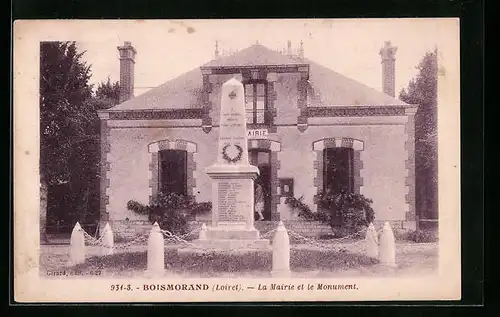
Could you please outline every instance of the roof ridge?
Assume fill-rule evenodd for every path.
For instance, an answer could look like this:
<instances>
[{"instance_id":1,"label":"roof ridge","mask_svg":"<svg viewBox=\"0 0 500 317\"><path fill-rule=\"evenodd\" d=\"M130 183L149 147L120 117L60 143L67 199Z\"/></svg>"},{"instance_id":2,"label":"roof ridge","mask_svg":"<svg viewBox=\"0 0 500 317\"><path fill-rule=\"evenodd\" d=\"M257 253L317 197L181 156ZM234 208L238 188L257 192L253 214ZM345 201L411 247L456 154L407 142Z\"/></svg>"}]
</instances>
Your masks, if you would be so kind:
<instances>
[{"instance_id":1,"label":"roof ridge","mask_svg":"<svg viewBox=\"0 0 500 317\"><path fill-rule=\"evenodd\" d=\"M223 67L230 67L245 66L249 67L254 66L279 65L300 65L305 63L298 61L291 56L282 54L262 44L258 43L259 44L253 44L230 55L216 58L200 66L200 68Z\"/></svg>"}]
</instances>

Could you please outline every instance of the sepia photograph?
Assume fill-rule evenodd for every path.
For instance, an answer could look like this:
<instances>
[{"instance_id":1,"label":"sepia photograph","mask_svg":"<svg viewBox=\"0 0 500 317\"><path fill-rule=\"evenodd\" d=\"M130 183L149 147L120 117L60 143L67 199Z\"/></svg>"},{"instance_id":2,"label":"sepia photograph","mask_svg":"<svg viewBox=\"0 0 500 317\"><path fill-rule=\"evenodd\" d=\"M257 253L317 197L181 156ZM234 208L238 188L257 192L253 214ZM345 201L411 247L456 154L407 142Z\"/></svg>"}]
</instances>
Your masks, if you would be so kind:
<instances>
[{"instance_id":1,"label":"sepia photograph","mask_svg":"<svg viewBox=\"0 0 500 317\"><path fill-rule=\"evenodd\" d=\"M24 168L16 174L14 225L16 300L30 302L142 302L432 300L460 299L459 81L459 19L421 19L196 20L80 20L17 21L14 30L14 91L16 162Z\"/></svg>"}]
</instances>

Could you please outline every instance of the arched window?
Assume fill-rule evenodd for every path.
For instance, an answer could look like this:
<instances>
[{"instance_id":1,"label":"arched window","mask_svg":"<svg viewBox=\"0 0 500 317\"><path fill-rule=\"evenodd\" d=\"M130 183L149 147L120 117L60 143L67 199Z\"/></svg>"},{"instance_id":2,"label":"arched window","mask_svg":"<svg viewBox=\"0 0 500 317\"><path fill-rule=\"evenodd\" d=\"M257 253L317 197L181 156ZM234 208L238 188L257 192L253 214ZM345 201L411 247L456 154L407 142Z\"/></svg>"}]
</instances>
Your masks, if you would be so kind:
<instances>
[{"instance_id":1,"label":"arched window","mask_svg":"<svg viewBox=\"0 0 500 317\"><path fill-rule=\"evenodd\" d=\"M196 181L194 172L196 168L195 156L194 155L197 151L197 144L186 140L179 139L177 140L159 140L148 145L148 152L150 153L149 176L150 174L149 185L150 192L149 199L151 204L159 193L176 193L181 195L192 196L196 193Z\"/></svg>"},{"instance_id":2,"label":"arched window","mask_svg":"<svg viewBox=\"0 0 500 317\"><path fill-rule=\"evenodd\" d=\"M181 195L187 195L187 151L183 150L173 150L169 149L159 151L158 161L159 160L158 178L159 184L158 188L160 192L164 194L169 194L173 193Z\"/></svg>"},{"instance_id":3,"label":"arched window","mask_svg":"<svg viewBox=\"0 0 500 317\"><path fill-rule=\"evenodd\" d=\"M338 193L342 191L350 193L354 193L354 150L351 148L337 147L333 148L327 148L323 150L323 191L326 193Z\"/></svg>"}]
</instances>

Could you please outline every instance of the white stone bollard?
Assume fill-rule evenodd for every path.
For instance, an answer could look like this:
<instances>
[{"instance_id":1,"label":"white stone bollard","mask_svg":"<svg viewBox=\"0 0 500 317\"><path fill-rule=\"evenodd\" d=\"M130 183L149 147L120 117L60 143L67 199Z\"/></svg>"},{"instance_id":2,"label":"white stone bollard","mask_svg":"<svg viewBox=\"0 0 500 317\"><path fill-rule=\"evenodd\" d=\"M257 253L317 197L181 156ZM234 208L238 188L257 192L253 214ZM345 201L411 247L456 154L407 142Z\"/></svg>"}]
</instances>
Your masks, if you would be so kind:
<instances>
[{"instance_id":1,"label":"white stone bollard","mask_svg":"<svg viewBox=\"0 0 500 317\"><path fill-rule=\"evenodd\" d=\"M147 271L148 275L155 275L155 276L164 274L164 240L163 235L157 222L155 222L150 232L148 240L147 265Z\"/></svg>"},{"instance_id":2,"label":"white stone bollard","mask_svg":"<svg viewBox=\"0 0 500 317\"><path fill-rule=\"evenodd\" d=\"M280 221L277 228L273 239L272 250L273 253L272 258L272 272L271 272L273 276L286 276L290 275L290 247L289 236L287 231L282 221Z\"/></svg>"},{"instance_id":3,"label":"white stone bollard","mask_svg":"<svg viewBox=\"0 0 500 317\"><path fill-rule=\"evenodd\" d=\"M109 224L110 223L106 223L105 227L104 227L102 235L102 239L101 254L104 255L109 255L113 254L114 240L113 233Z\"/></svg>"},{"instance_id":4,"label":"white stone bollard","mask_svg":"<svg viewBox=\"0 0 500 317\"><path fill-rule=\"evenodd\" d=\"M84 232L81 226L78 221L73 228L70 240L70 259L69 261L70 265L74 265L86 262L85 261L86 251Z\"/></svg>"},{"instance_id":5,"label":"white stone bollard","mask_svg":"<svg viewBox=\"0 0 500 317\"><path fill-rule=\"evenodd\" d=\"M385 222L382 232L379 239L379 260L380 264L387 266L394 267L396 266L395 255L395 240L393 232L389 223Z\"/></svg>"},{"instance_id":6,"label":"white stone bollard","mask_svg":"<svg viewBox=\"0 0 500 317\"><path fill-rule=\"evenodd\" d=\"M199 240L207 240L207 228L205 223L203 223L201 227L201 229L199 233Z\"/></svg>"},{"instance_id":7,"label":"white stone bollard","mask_svg":"<svg viewBox=\"0 0 500 317\"><path fill-rule=\"evenodd\" d=\"M365 253L368 257L377 259L378 257L378 239L375 227L374 226L371 222L367 229L365 239Z\"/></svg>"}]
</instances>

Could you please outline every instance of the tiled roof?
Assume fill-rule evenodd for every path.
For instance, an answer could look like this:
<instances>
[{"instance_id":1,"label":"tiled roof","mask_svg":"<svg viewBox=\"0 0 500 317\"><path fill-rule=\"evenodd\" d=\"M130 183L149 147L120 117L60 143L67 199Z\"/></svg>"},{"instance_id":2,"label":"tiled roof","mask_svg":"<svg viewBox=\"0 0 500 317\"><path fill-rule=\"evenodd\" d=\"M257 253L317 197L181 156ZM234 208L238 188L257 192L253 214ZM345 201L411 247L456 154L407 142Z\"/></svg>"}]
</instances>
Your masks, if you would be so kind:
<instances>
[{"instance_id":1,"label":"tiled roof","mask_svg":"<svg viewBox=\"0 0 500 317\"><path fill-rule=\"evenodd\" d=\"M408 105L402 101L359 82L334 71L326 67L312 61L304 59L310 65L309 86L308 94L310 106L350 105Z\"/></svg>"},{"instance_id":2,"label":"tiled roof","mask_svg":"<svg viewBox=\"0 0 500 317\"><path fill-rule=\"evenodd\" d=\"M200 100L202 88L202 74L200 68L198 67L171 80L157 87L151 89L144 93L115 106L109 110L130 110L153 109L173 109L196 108L201 107L201 102Z\"/></svg>"},{"instance_id":3,"label":"tiled roof","mask_svg":"<svg viewBox=\"0 0 500 317\"><path fill-rule=\"evenodd\" d=\"M243 65L251 66L264 65L294 65L309 64L309 102L311 106L350 105L406 105L406 103L349 78L330 69L307 59L296 59L286 56L260 45L256 44L227 57L215 60L181 75L163 84L110 109L111 110L174 109L193 108L201 107L202 76L201 67L221 67L226 66L231 67Z\"/></svg>"}]
</instances>

